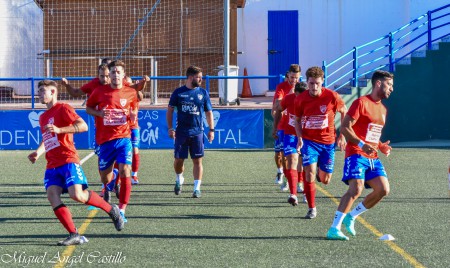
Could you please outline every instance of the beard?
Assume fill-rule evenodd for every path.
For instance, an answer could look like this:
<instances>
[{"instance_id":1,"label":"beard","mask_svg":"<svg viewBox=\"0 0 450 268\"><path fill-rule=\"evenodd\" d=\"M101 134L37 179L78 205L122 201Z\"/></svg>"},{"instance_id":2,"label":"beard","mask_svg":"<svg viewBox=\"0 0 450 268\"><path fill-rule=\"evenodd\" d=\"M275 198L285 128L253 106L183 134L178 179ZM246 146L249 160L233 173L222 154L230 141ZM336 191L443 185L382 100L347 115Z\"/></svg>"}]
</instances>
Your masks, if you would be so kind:
<instances>
[{"instance_id":1,"label":"beard","mask_svg":"<svg viewBox=\"0 0 450 268\"><path fill-rule=\"evenodd\" d=\"M195 88L200 86L201 82L199 82L195 80L193 80L191 84L193 85L191 86Z\"/></svg>"}]
</instances>

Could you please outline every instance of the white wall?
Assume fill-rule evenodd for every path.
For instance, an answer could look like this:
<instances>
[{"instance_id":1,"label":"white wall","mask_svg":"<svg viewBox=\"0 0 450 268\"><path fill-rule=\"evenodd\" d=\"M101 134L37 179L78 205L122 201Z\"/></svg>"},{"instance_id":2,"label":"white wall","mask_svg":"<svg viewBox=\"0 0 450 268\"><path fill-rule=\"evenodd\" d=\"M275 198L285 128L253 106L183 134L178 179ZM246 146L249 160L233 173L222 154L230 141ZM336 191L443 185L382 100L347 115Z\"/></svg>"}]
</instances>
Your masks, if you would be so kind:
<instances>
[{"instance_id":1,"label":"white wall","mask_svg":"<svg viewBox=\"0 0 450 268\"><path fill-rule=\"evenodd\" d=\"M383 36L407 23L428 11L450 3L448 0L352 0L247 0L245 8L238 10L238 51L244 53L238 55L238 64L240 68L240 76L246 66L249 75L268 75L268 48L267 41L268 35L267 22L268 10L299 10L299 62L302 68L302 74L310 66L322 66L323 59L329 62L340 56L354 47ZM253 95L264 95L268 88L268 80L250 80ZM240 81L239 90L242 91L242 81Z\"/></svg>"},{"instance_id":2,"label":"white wall","mask_svg":"<svg viewBox=\"0 0 450 268\"><path fill-rule=\"evenodd\" d=\"M37 54L42 52L43 46L43 16L42 12L34 2L29 0L0 0L0 9L2 12L0 15L0 32L1 36L0 55L0 77L20 77L43 76L43 60L37 59ZM17 94L30 94L31 88L29 81L21 82L12 82L0 81L0 86L4 86L13 87Z\"/></svg>"}]
</instances>

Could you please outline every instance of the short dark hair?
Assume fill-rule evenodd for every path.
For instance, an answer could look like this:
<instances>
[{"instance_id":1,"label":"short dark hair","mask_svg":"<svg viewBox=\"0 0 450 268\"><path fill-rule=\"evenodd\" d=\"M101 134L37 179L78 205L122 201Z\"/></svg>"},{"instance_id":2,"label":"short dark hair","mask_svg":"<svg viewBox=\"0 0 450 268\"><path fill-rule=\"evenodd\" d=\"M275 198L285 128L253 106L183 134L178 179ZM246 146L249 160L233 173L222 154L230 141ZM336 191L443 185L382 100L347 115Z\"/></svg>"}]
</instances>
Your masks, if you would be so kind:
<instances>
[{"instance_id":1,"label":"short dark hair","mask_svg":"<svg viewBox=\"0 0 450 268\"><path fill-rule=\"evenodd\" d=\"M186 71L186 77L188 77L194 75L195 75L202 72L202 69L199 67L195 66L191 65L193 66L189 66Z\"/></svg>"},{"instance_id":2,"label":"short dark hair","mask_svg":"<svg viewBox=\"0 0 450 268\"><path fill-rule=\"evenodd\" d=\"M324 78L324 73L321 67L315 66L314 67L310 67L306 72L307 81L310 77L313 78Z\"/></svg>"},{"instance_id":3,"label":"short dark hair","mask_svg":"<svg viewBox=\"0 0 450 268\"><path fill-rule=\"evenodd\" d=\"M125 68L125 63L123 61L119 60L116 60L111 62L107 65L110 70L112 67L116 67L119 66L123 67L124 70Z\"/></svg>"},{"instance_id":4,"label":"short dark hair","mask_svg":"<svg viewBox=\"0 0 450 268\"><path fill-rule=\"evenodd\" d=\"M298 82L297 84L296 82L295 88L295 92L301 93L307 90L307 84L304 82Z\"/></svg>"},{"instance_id":5,"label":"short dark hair","mask_svg":"<svg viewBox=\"0 0 450 268\"><path fill-rule=\"evenodd\" d=\"M301 67L297 64L291 64L289 69L288 72L296 73L300 73L301 71Z\"/></svg>"},{"instance_id":6,"label":"short dark hair","mask_svg":"<svg viewBox=\"0 0 450 268\"><path fill-rule=\"evenodd\" d=\"M109 58L104 58L102 59L101 60L101 64L106 64L106 65L110 63L111 62L113 61Z\"/></svg>"},{"instance_id":7,"label":"short dark hair","mask_svg":"<svg viewBox=\"0 0 450 268\"><path fill-rule=\"evenodd\" d=\"M386 71L380 70L378 70L374 72L371 79L372 87L376 82L378 80L384 80L388 78L393 80L394 76L392 73Z\"/></svg>"},{"instance_id":8,"label":"short dark hair","mask_svg":"<svg viewBox=\"0 0 450 268\"><path fill-rule=\"evenodd\" d=\"M53 86L57 88L57 83L55 81L51 80L41 80L38 84L38 88L42 86L46 87L47 86Z\"/></svg>"},{"instance_id":9,"label":"short dark hair","mask_svg":"<svg viewBox=\"0 0 450 268\"><path fill-rule=\"evenodd\" d=\"M98 71L103 70L109 70L108 64L103 64L103 63L98 66Z\"/></svg>"}]
</instances>

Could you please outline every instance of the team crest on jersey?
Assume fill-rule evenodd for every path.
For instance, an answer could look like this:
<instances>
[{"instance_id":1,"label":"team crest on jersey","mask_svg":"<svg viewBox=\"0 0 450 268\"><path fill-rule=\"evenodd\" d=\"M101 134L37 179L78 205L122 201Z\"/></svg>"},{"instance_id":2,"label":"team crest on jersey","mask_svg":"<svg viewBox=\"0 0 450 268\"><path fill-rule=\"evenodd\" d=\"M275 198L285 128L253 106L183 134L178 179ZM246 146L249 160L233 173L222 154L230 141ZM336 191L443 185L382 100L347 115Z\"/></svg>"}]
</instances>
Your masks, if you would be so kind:
<instances>
[{"instance_id":1,"label":"team crest on jersey","mask_svg":"<svg viewBox=\"0 0 450 268\"><path fill-rule=\"evenodd\" d=\"M127 103L127 99L120 99L120 103L122 107L126 107L125 106Z\"/></svg>"},{"instance_id":2,"label":"team crest on jersey","mask_svg":"<svg viewBox=\"0 0 450 268\"><path fill-rule=\"evenodd\" d=\"M203 95L201 94L199 94L197 95L199 100L202 100L203 99Z\"/></svg>"},{"instance_id":3,"label":"team crest on jersey","mask_svg":"<svg viewBox=\"0 0 450 268\"><path fill-rule=\"evenodd\" d=\"M320 111L323 113L325 113L327 109L327 106L325 105L321 105L320 107Z\"/></svg>"}]
</instances>

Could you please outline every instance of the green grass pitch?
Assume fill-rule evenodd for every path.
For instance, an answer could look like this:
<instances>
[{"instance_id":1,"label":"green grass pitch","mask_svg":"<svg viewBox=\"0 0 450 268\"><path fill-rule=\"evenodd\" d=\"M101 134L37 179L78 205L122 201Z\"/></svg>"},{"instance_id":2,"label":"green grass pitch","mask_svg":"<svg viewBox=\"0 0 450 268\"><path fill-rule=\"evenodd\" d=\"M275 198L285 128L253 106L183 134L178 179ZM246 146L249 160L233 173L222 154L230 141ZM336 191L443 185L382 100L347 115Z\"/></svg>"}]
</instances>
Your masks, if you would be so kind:
<instances>
[{"instance_id":1,"label":"green grass pitch","mask_svg":"<svg viewBox=\"0 0 450 268\"><path fill-rule=\"evenodd\" d=\"M204 181L202 185L202 199L192 199L192 163L187 159L185 173L186 183L180 196L173 195L173 156L171 150L141 150L140 185L134 187L127 213L128 222L122 232L116 232L107 215L101 210L93 217L84 234L91 241L74 247L64 267L92 267L111 265L118 267L415 267L450 267L450 200L448 196L447 171L450 154L449 149L405 149L395 148L389 158L382 157L391 185L391 194L377 206L362 215L363 219L383 234L392 234L396 239L393 243L380 241L374 232L359 222L356 223L357 236L347 241L329 241L324 239L337 207L332 197L339 198L346 190L346 185L341 182L343 153L337 151L335 172L329 185L318 184L317 199L318 218L311 220L303 219L308 209L304 203L294 208L287 203L288 193L280 191L278 186L274 185L275 170L272 150L256 151L207 151L204 160ZM34 166L28 162L26 151L0 151L0 208L0 267L53 267L58 256L62 256L66 248L54 245L68 235L56 219L46 197L42 181L46 161L42 158ZM90 189L99 190L100 186L97 168L97 159L94 155L82 166L90 182ZM66 195L63 200L71 210L78 229L85 222L89 213L86 206L72 202ZM90 151L79 151L82 159ZM406 254L399 254L398 249Z\"/></svg>"}]
</instances>

